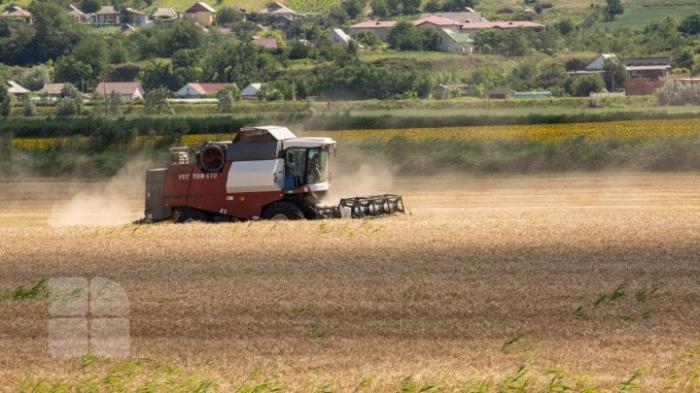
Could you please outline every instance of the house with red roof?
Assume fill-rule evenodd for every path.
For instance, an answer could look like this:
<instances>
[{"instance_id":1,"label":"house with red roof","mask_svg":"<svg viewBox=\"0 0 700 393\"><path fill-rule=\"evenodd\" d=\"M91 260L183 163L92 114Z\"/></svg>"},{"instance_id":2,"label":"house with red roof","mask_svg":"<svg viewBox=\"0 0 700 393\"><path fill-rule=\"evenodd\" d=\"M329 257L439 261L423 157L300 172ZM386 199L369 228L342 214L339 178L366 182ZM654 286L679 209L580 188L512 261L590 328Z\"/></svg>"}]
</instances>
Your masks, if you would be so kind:
<instances>
[{"instance_id":1,"label":"house with red roof","mask_svg":"<svg viewBox=\"0 0 700 393\"><path fill-rule=\"evenodd\" d=\"M215 96L222 90L226 88L237 88L236 84L232 83L188 83L176 92L176 96L180 98L197 98L209 96Z\"/></svg>"},{"instance_id":2,"label":"house with red roof","mask_svg":"<svg viewBox=\"0 0 700 393\"><path fill-rule=\"evenodd\" d=\"M463 23L447 18L441 16L433 15L429 15L416 20L412 22L415 27L422 28L433 28L437 30L448 28L456 31L460 30Z\"/></svg>"}]
</instances>

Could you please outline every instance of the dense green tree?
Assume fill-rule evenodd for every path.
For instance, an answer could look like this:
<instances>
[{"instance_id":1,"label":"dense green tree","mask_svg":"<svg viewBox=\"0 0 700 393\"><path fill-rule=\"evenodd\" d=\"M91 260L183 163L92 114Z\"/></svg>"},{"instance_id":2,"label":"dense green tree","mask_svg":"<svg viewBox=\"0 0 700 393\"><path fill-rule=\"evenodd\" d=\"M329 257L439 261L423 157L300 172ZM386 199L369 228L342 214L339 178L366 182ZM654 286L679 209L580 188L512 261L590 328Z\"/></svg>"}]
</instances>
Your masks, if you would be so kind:
<instances>
[{"instance_id":1,"label":"dense green tree","mask_svg":"<svg viewBox=\"0 0 700 393\"><path fill-rule=\"evenodd\" d=\"M20 84L24 87L30 90L35 91L39 90L44 87L45 84L49 83L50 79L49 76L49 72L46 66L42 65L32 67L30 70L28 70L22 73L18 79Z\"/></svg>"},{"instance_id":2,"label":"dense green tree","mask_svg":"<svg viewBox=\"0 0 700 393\"><path fill-rule=\"evenodd\" d=\"M311 49L309 44L301 41L297 40L292 42L289 49L288 57L293 60L297 59L301 59L308 58Z\"/></svg>"},{"instance_id":3,"label":"dense green tree","mask_svg":"<svg viewBox=\"0 0 700 393\"><path fill-rule=\"evenodd\" d=\"M688 47L679 48L674 51L672 56L673 64L673 68L684 68L689 70L693 70L695 63L695 54L692 48Z\"/></svg>"},{"instance_id":4,"label":"dense green tree","mask_svg":"<svg viewBox=\"0 0 700 393\"><path fill-rule=\"evenodd\" d=\"M407 14L407 15L420 13L421 9L421 0L402 0L401 9L402 14Z\"/></svg>"},{"instance_id":5,"label":"dense green tree","mask_svg":"<svg viewBox=\"0 0 700 393\"><path fill-rule=\"evenodd\" d=\"M121 95L114 91L112 91L106 101L107 106L110 113L113 114L118 115L122 113L122 102Z\"/></svg>"},{"instance_id":6,"label":"dense green tree","mask_svg":"<svg viewBox=\"0 0 700 393\"><path fill-rule=\"evenodd\" d=\"M477 0L445 0L443 6L443 11L455 11L459 12L464 10L467 7L474 8L477 4Z\"/></svg>"},{"instance_id":7,"label":"dense green tree","mask_svg":"<svg viewBox=\"0 0 700 393\"><path fill-rule=\"evenodd\" d=\"M537 87L551 91L556 96L560 96L564 95L568 75L563 65L550 65L542 68L537 78Z\"/></svg>"},{"instance_id":8,"label":"dense green tree","mask_svg":"<svg viewBox=\"0 0 700 393\"><path fill-rule=\"evenodd\" d=\"M80 9L85 13L94 13L98 11L102 5L101 1L99 0L81 0L80 3Z\"/></svg>"},{"instance_id":9,"label":"dense green tree","mask_svg":"<svg viewBox=\"0 0 700 393\"><path fill-rule=\"evenodd\" d=\"M33 17L33 25L34 33L28 47L27 54L23 60L23 64L30 63L34 64L43 63L51 59L55 59L62 55L71 51L87 34L89 27L75 20L67 14L64 5L51 1L33 1L28 8Z\"/></svg>"},{"instance_id":10,"label":"dense green tree","mask_svg":"<svg viewBox=\"0 0 700 393\"><path fill-rule=\"evenodd\" d=\"M536 38L549 33L543 32L534 32L523 29L515 29L510 31L496 30L482 30L477 33L474 39L475 48L482 53L488 53L499 54L507 56L523 56L532 51L534 44L539 40ZM551 46L547 43L543 43L541 47Z\"/></svg>"},{"instance_id":11,"label":"dense green tree","mask_svg":"<svg viewBox=\"0 0 700 393\"><path fill-rule=\"evenodd\" d=\"M620 61L612 59L607 59L604 64L603 69L603 78L605 82L606 88L610 91L617 91L624 88L624 83L627 79L627 71L625 66Z\"/></svg>"},{"instance_id":12,"label":"dense green tree","mask_svg":"<svg viewBox=\"0 0 700 393\"><path fill-rule=\"evenodd\" d=\"M172 28L169 30L164 43L164 50L163 55L170 56L177 51L181 49L195 49L201 47L204 42L204 34L205 34L200 25L187 21L180 21L173 24Z\"/></svg>"},{"instance_id":13,"label":"dense green tree","mask_svg":"<svg viewBox=\"0 0 700 393\"><path fill-rule=\"evenodd\" d=\"M223 7L218 10L216 16L216 21L219 26L230 26L234 24L238 23L244 20L245 15L240 9L233 7Z\"/></svg>"},{"instance_id":14,"label":"dense green tree","mask_svg":"<svg viewBox=\"0 0 700 393\"><path fill-rule=\"evenodd\" d=\"M91 84L91 80L93 73L92 67L88 64L80 62L71 55L67 55L59 58L56 62L54 70L54 79L58 82L69 82L75 85L81 86L83 90L89 85Z\"/></svg>"},{"instance_id":15,"label":"dense green tree","mask_svg":"<svg viewBox=\"0 0 700 393\"><path fill-rule=\"evenodd\" d=\"M424 73L411 70L403 71L379 65L356 61L343 65L335 65L318 70L310 80L301 82L299 91L303 90L307 94L320 96L332 99L361 99L373 98L382 99L405 96L415 96L423 98L427 97L434 86L434 81Z\"/></svg>"},{"instance_id":16,"label":"dense green tree","mask_svg":"<svg viewBox=\"0 0 700 393\"><path fill-rule=\"evenodd\" d=\"M362 16L363 11L367 4L367 0L342 0L342 7L347 14L351 19L355 19L359 16Z\"/></svg>"},{"instance_id":17,"label":"dense green tree","mask_svg":"<svg viewBox=\"0 0 700 393\"><path fill-rule=\"evenodd\" d=\"M418 29L421 42L421 49L427 51L440 51L442 41L442 37L438 31L430 28L425 29Z\"/></svg>"},{"instance_id":18,"label":"dense green tree","mask_svg":"<svg viewBox=\"0 0 700 393\"><path fill-rule=\"evenodd\" d=\"M0 18L0 58L2 62L11 65L23 65L33 63L35 54L31 53L31 44L34 34L34 27L14 25L8 18Z\"/></svg>"},{"instance_id":19,"label":"dense green tree","mask_svg":"<svg viewBox=\"0 0 700 393\"><path fill-rule=\"evenodd\" d=\"M169 89L161 87L156 89L147 90L144 96L144 107L148 113L159 114L165 112L168 106L167 100L170 94Z\"/></svg>"},{"instance_id":20,"label":"dense green tree","mask_svg":"<svg viewBox=\"0 0 700 393\"><path fill-rule=\"evenodd\" d=\"M665 17L658 21L655 21L646 26L642 34L638 39L640 45L646 53L655 53L670 50L684 45L684 40L678 30L678 24L675 18L669 17Z\"/></svg>"},{"instance_id":21,"label":"dense green tree","mask_svg":"<svg viewBox=\"0 0 700 393\"><path fill-rule=\"evenodd\" d=\"M141 65L134 63L123 63L125 64L113 65L109 66L105 71L105 79L111 81L132 81L137 79L141 69Z\"/></svg>"},{"instance_id":22,"label":"dense green tree","mask_svg":"<svg viewBox=\"0 0 700 393\"><path fill-rule=\"evenodd\" d=\"M422 38L418 29L409 22L401 21L388 33L387 41L392 49L401 50L421 50L423 46Z\"/></svg>"},{"instance_id":23,"label":"dense green tree","mask_svg":"<svg viewBox=\"0 0 700 393\"><path fill-rule=\"evenodd\" d=\"M505 83L506 78L501 70L497 68L480 68L471 73L471 74L466 81L470 89L470 93L475 96L482 97L488 90L499 87L502 87Z\"/></svg>"},{"instance_id":24,"label":"dense green tree","mask_svg":"<svg viewBox=\"0 0 700 393\"><path fill-rule=\"evenodd\" d=\"M589 75L580 76L575 78L572 84L572 94L576 96L589 96L593 92L600 92L604 90L605 84L602 77L598 74L593 74Z\"/></svg>"},{"instance_id":25,"label":"dense green tree","mask_svg":"<svg viewBox=\"0 0 700 393\"><path fill-rule=\"evenodd\" d=\"M616 16L624 13L624 9L621 0L606 0L606 11L605 15L607 20L613 20Z\"/></svg>"},{"instance_id":26,"label":"dense green tree","mask_svg":"<svg viewBox=\"0 0 700 393\"><path fill-rule=\"evenodd\" d=\"M509 78L511 87L516 90L530 90L539 87L538 80L539 72L539 68L536 63L527 61L517 65L512 71Z\"/></svg>"},{"instance_id":27,"label":"dense green tree","mask_svg":"<svg viewBox=\"0 0 700 393\"><path fill-rule=\"evenodd\" d=\"M182 84L178 79L174 72L172 63L164 62L166 61L152 61L145 66L140 72L138 78L141 82L145 90L151 90L160 88L164 88L173 91L179 89Z\"/></svg>"},{"instance_id":28,"label":"dense green tree","mask_svg":"<svg viewBox=\"0 0 700 393\"><path fill-rule=\"evenodd\" d=\"M386 0L372 0L371 5L372 11L375 18L386 18L389 14L389 9Z\"/></svg>"},{"instance_id":29,"label":"dense green tree","mask_svg":"<svg viewBox=\"0 0 700 393\"><path fill-rule=\"evenodd\" d=\"M217 107L220 112L230 112L233 108L234 103L234 99L231 91L227 90L221 90L217 95L218 100Z\"/></svg>"},{"instance_id":30,"label":"dense green tree","mask_svg":"<svg viewBox=\"0 0 700 393\"><path fill-rule=\"evenodd\" d=\"M109 62L109 51L106 43L102 37L94 34L90 34L73 48L71 54L74 59L79 62L90 66L92 73L89 79L92 81L100 77L101 74Z\"/></svg>"},{"instance_id":31,"label":"dense green tree","mask_svg":"<svg viewBox=\"0 0 700 393\"><path fill-rule=\"evenodd\" d=\"M575 25L573 21L569 18L565 18L567 19L563 19L556 24L556 27L563 36L567 35L575 30Z\"/></svg>"},{"instance_id":32,"label":"dense green tree","mask_svg":"<svg viewBox=\"0 0 700 393\"><path fill-rule=\"evenodd\" d=\"M27 117L31 117L36 115L36 107L34 103L30 97L25 97L22 104L22 112L23 116Z\"/></svg>"},{"instance_id":33,"label":"dense green tree","mask_svg":"<svg viewBox=\"0 0 700 393\"><path fill-rule=\"evenodd\" d=\"M356 40L364 46L372 48L379 47L382 43L378 36L374 32L368 31L363 31L356 36Z\"/></svg>"},{"instance_id":34,"label":"dense green tree","mask_svg":"<svg viewBox=\"0 0 700 393\"><path fill-rule=\"evenodd\" d=\"M689 35L700 35L700 13L698 13L685 17L677 29L684 34Z\"/></svg>"},{"instance_id":35,"label":"dense green tree","mask_svg":"<svg viewBox=\"0 0 700 393\"><path fill-rule=\"evenodd\" d=\"M68 82L61 90L60 99L57 105L57 114L60 116L71 116L80 114L82 111L82 99L79 92L77 88Z\"/></svg>"},{"instance_id":36,"label":"dense green tree","mask_svg":"<svg viewBox=\"0 0 700 393\"><path fill-rule=\"evenodd\" d=\"M109 64L121 64L127 62L129 57L126 47L121 37L114 36L109 44Z\"/></svg>"},{"instance_id":37,"label":"dense green tree","mask_svg":"<svg viewBox=\"0 0 700 393\"><path fill-rule=\"evenodd\" d=\"M0 79L0 114L4 117L8 117L11 113L12 106L13 102L13 96L9 92L5 81Z\"/></svg>"},{"instance_id":38,"label":"dense green tree","mask_svg":"<svg viewBox=\"0 0 700 393\"><path fill-rule=\"evenodd\" d=\"M430 0L426 3L424 8L426 12L430 12L430 13L434 12L438 12L442 10L443 5L442 1L438 0Z\"/></svg>"},{"instance_id":39,"label":"dense green tree","mask_svg":"<svg viewBox=\"0 0 700 393\"><path fill-rule=\"evenodd\" d=\"M263 51L262 49L247 42L243 43L235 41L228 41L219 47L209 52L204 61L204 72L207 79L219 82L234 82L240 86L246 86L250 83L268 80L272 78L278 72L278 65L273 56Z\"/></svg>"},{"instance_id":40,"label":"dense green tree","mask_svg":"<svg viewBox=\"0 0 700 393\"><path fill-rule=\"evenodd\" d=\"M202 63L202 59L203 55L201 50L197 49L180 49L174 53L171 60L174 74L179 86L183 85L188 82L201 80L204 75L204 71Z\"/></svg>"}]
</instances>

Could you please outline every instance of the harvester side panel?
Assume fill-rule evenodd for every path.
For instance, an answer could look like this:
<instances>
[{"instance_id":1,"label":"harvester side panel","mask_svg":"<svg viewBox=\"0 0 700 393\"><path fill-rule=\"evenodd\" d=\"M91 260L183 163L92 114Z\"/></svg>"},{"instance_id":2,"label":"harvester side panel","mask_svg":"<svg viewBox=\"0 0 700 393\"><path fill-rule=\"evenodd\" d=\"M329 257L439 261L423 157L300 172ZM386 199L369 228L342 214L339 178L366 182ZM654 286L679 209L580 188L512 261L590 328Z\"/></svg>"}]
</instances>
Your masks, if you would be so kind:
<instances>
[{"instance_id":1,"label":"harvester side panel","mask_svg":"<svg viewBox=\"0 0 700 393\"><path fill-rule=\"evenodd\" d=\"M195 165L191 164L170 166L168 170L165 190L164 203L167 207L178 208L191 208L215 214L226 215L241 219L250 219L261 216L264 207L285 198L281 191L227 193L227 184L232 163L228 161L221 173L204 173ZM268 175L272 179L273 173Z\"/></svg>"}]
</instances>

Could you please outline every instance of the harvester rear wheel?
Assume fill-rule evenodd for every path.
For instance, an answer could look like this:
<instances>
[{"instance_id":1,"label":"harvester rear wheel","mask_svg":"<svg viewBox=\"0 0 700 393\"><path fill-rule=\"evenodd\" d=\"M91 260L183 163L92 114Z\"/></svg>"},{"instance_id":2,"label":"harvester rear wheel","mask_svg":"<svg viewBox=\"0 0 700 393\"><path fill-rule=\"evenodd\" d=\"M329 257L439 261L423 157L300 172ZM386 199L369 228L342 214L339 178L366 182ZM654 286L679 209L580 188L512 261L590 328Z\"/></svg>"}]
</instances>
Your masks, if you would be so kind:
<instances>
[{"instance_id":1,"label":"harvester rear wheel","mask_svg":"<svg viewBox=\"0 0 700 393\"><path fill-rule=\"evenodd\" d=\"M304 215L300 207L293 203L285 201L281 201L273 204L267 207L264 212L262 218L270 220L299 220L304 218Z\"/></svg>"}]
</instances>

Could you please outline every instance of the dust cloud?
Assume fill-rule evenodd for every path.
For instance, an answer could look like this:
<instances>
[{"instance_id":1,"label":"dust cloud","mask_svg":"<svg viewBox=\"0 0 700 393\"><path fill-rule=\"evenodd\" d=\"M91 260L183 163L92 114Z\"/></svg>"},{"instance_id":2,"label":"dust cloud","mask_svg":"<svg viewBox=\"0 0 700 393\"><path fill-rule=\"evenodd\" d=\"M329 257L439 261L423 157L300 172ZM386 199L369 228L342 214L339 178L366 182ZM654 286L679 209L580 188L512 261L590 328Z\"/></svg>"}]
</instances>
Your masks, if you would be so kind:
<instances>
[{"instance_id":1,"label":"dust cloud","mask_svg":"<svg viewBox=\"0 0 700 393\"><path fill-rule=\"evenodd\" d=\"M338 153L338 157L332 161L331 167L332 175L331 187L323 202L336 203L343 197L365 196L392 193L394 189L396 180L396 171L393 165L387 161L378 157L369 156L355 152L346 151L345 153Z\"/></svg>"},{"instance_id":2,"label":"dust cloud","mask_svg":"<svg viewBox=\"0 0 700 393\"><path fill-rule=\"evenodd\" d=\"M80 189L66 202L53 206L48 222L50 227L85 226L113 226L126 224L141 218L143 206L143 198L145 178L145 170L153 167L154 163L147 160L132 160L112 178L105 183L82 185Z\"/></svg>"}]
</instances>

